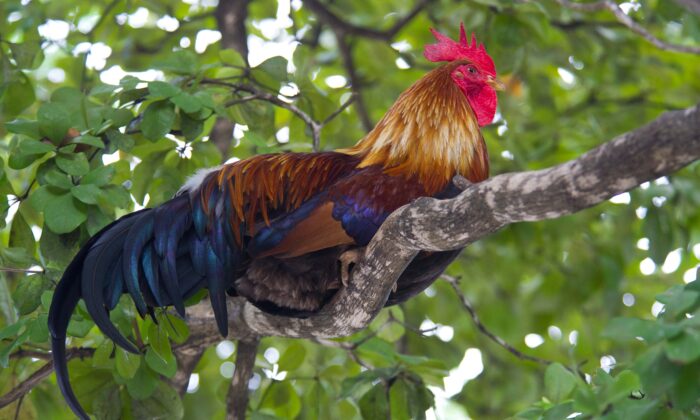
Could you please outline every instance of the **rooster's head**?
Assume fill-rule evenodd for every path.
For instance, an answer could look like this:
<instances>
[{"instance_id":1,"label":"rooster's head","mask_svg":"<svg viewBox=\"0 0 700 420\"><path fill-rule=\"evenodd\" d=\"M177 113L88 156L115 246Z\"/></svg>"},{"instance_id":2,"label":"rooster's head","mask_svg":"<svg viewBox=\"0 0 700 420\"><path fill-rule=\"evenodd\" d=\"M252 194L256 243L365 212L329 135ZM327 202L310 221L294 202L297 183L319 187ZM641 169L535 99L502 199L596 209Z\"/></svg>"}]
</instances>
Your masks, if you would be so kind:
<instances>
[{"instance_id":1,"label":"rooster's head","mask_svg":"<svg viewBox=\"0 0 700 420\"><path fill-rule=\"evenodd\" d=\"M429 61L436 62L445 61L450 63L452 68L451 75L453 81L463 92L476 116L480 127L489 124L493 121L497 106L497 98L495 90L504 90L504 84L496 78L496 69L493 61L482 44L478 44L473 33L470 42L468 42L463 23L460 28L460 40L457 42L433 29L431 31L437 40L436 44L426 45L424 55Z\"/></svg>"}]
</instances>

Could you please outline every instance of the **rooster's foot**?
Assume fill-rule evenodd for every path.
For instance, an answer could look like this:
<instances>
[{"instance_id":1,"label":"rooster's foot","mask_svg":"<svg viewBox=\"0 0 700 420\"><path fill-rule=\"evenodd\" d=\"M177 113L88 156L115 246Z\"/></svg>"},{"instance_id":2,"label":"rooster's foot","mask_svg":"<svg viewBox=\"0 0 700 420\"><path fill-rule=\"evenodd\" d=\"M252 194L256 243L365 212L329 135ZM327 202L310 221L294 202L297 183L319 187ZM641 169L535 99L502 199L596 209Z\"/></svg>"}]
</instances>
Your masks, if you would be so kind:
<instances>
[{"instance_id":1,"label":"rooster's foot","mask_svg":"<svg viewBox=\"0 0 700 420\"><path fill-rule=\"evenodd\" d=\"M341 281L344 287L348 287L351 272L353 268L362 258L364 254L364 248L354 248L344 252L337 258L340 263L340 273Z\"/></svg>"}]
</instances>

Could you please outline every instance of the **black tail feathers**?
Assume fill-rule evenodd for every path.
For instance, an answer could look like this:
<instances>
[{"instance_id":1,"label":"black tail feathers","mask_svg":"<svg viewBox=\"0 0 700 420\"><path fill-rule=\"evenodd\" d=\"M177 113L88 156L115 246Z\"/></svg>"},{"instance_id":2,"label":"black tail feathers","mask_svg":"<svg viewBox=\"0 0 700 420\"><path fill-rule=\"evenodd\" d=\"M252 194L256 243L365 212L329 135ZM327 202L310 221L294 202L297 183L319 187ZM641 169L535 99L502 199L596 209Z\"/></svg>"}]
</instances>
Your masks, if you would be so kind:
<instances>
[{"instance_id":1,"label":"black tail feathers","mask_svg":"<svg viewBox=\"0 0 700 420\"><path fill-rule=\"evenodd\" d=\"M153 308L174 305L180 314L184 316L184 301L202 288L208 287L219 329L224 337L227 332L225 292L234 283L231 274L243 263L239 248L227 240L223 226L217 226L217 218L209 219L208 233L202 236L197 234L188 195L181 195L155 209L146 209L127 215L105 227L87 242L67 268L55 291L49 314L49 329L51 333L53 360L59 386L72 411L83 420L89 418L78 402L69 382L65 342L71 316L80 299L84 300L88 311L98 328L116 344L130 352L139 353L139 349L120 333L109 317L109 311L114 308L122 294L129 293L140 315L144 316L153 312Z\"/></svg>"}]
</instances>

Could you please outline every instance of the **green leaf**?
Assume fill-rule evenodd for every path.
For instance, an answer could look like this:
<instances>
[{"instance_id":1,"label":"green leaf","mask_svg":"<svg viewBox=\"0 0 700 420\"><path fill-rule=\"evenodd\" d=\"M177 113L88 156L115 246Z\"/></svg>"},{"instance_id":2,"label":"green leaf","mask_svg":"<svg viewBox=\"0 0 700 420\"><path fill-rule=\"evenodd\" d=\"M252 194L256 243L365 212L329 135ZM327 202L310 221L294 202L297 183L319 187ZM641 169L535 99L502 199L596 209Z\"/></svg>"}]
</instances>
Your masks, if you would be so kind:
<instances>
[{"instance_id":1,"label":"green leaf","mask_svg":"<svg viewBox=\"0 0 700 420\"><path fill-rule=\"evenodd\" d=\"M20 331L27 323L30 319L19 319L16 323L8 325L1 329L0 330L0 340L5 340L9 338L17 335Z\"/></svg>"},{"instance_id":2,"label":"green leaf","mask_svg":"<svg viewBox=\"0 0 700 420\"><path fill-rule=\"evenodd\" d=\"M196 96L186 92L182 92L169 99L170 101L183 111L190 114L198 112L202 107L201 103Z\"/></svg>"},{"instance_id":3,"label":"green leaf","mask_svg":"<svg viewBox=\"0 0 700 420\"><path fill-rule=\"evenodd\" d=\"M196 54L189 50L180 50L169 54L162 59L154 64L154 67L161 70L168 71L178 74L193 74L197 72L198 67Z\"/></svg>"},{"instance_id":4,"label":"green leaf","mask_svg":"<svg viewBox=\"0 0 700 420\"><path fill-rule=\"evenodd\" d=\"M149 94L149 90L146 88L141 88L135 89L126 89L119 93L119 101L121 105L129 104L136 101L140 100Z\"/></svg>"},{"instance_id":5,"label":"green leaf","mask_svg":"<svg viewBox=\"0 0 700 420\"><path fill-rule=\"evenodd\" d=\"M104 201L108 205L119 208L127 208L131 202L129 192L121 185L109 185L102 188L103 193L100 195L100 199Z\"/></svg>"},{"instance_id":6,"label":"green leaf","mask_svg":"<svg viewBox=\"0 0 700 420\"><path fill-rule=\"evenodd\" d=\"M93 355L92 360L92 366L97 367L108 367L110 364L110 359L112 354L115 350L115 345L111 340L105 339L96 349Z\"/></svg>"},{"instance_id":7,"label":"green leaf","mask_svg":"<svg viewBox=\"0 0 700 420\"><path fill-rule=\"evenodd\" d=\"M12 294L12 299L15 303L15 306L20 315L26 315L31 313L41 305L41 294L52 285L51 280L42 275L24 276Z\"/></svg>"},{"instance_id":8,"label":"green leaf","mask_svg":"<svg viewBox=\"0 0 700 420\"><path fill-rule=\"evenodd\" d=\"M113 129L108 129L105 133L111 145L113 145L116 149L121 150L126 152L130 152L134 146L135 142L133 138L129 135L122 133L118 130L111 128Z\"/></svg>"},{"instance_id":9,"label":"green leaf","mask_svg":"<svg viewBox=\"0 0 700 420\"><path fill-rule=\"evenodd\" d=\"M615 377L614 381L610 387L608 387L604 395L606 396L605 402L608 404L614 403L622 399L627 398L635 391L639 391L641 387L641 383L637 374L629 370L624 370Z\"/></svg>"},{"instance_id":10,"label":"green leaf","mask_svg":"<svg viewBox=\"0 0 700 420\"><path fill-rule=\"evenodd\" d=\"M50 262L62 267L66 266L75 255L79 247L80 241L80 232L75 232L68 234L59 235L54 233L49 229L43 229L40 241L40 247L41 255Z\"/></svg>"},{"instance_id":11,"label":"green leaf","mask_svg":"<svg viewBox=\"0 0 700 420\"><path fill-rule=\"evenodd\" d=\"M280 370L285 371L293 371L300 367L304 361L306 354L306 349L302 343L298 342L294 342L287 348L281 356L278 362Z\"/></svg>"},{"instance_id":12,"label":"green leaf","mask_svg":"<svg viewBox=\"0 0 700 420\"><path fill-rule=\"evenodd\" d=\"M81 338L86 336L95 324L91 320L83 317L77 314L74 314L70 321L67 332L70 336L79 337Z\"/></svg>"},{"instance_id":13,"label":"green leaf","mask_svg":"<svg viewBox=\"0 0 700 420\"><path fill-rule=\"evenodd\" d=\"M47 342L49 337L48 322L48 314L42 313L37 316L28 326L29 332L29 341L36 343L42 343Z\"/></svg>"},{"instance_id":14,"label":"green leaf","mask_svg":"<svg viewBox=\"0 0 700 420\"><path fill-rule=\"evenodd\" d=\"M120 80L119 85L125 90L131 90L135 89L137 85L142 81L136 77L132 75L126 75Z\"/></svg>"},{"instance_id":15,"label":"green leaf","mask_svg":"<svg viewBox=\"0 0 700 420\"><path fill-rule=\"evenodd\" d=\"M46 153L54 151L55 147L49 144L44 143L36 140L26 138L20 141L18 149L19 153L26 155L42 155Z\"/></svg>"},{"instance_id":16,"label":"green leaf","mask_svg":"<svg viewBox=\"0 0 700 420\"><path fill-rule=\"evenodd\" d=\"M163 327L167 333L169 338L176 343L181 344L185 342L190 335L189 328L186 322L177 316L170 314L166 313L158 318L160 319Z\"/></svg>"},{"instance_id":17,"label":"green leaf","mask_svg":"<svg viewBox=\"0 0 700 420\"><path fill-rule=\"evenodd\" d=\"M149 367L154 371L158 373L167 377L173 377L177 372L177 363L175 357L171 353L171 356L165 359L161 358L151 347L148 347L144 358Z\"/></svg>"},{"instance_id":18,"label":"green leaf","mask_svg":"<svg viewBox=\"0 0 700 420\"><path fill-rule=\"evenodd\" d=\"M148 139L153 140L157 140L163 137L170 132L172 126L175 120L175 112L174 107L169 101L158 101L150 104L143 114L143 118L141 124L141 129L144 136Z\"/></svg>"},{"instance_id":19,"label":"green leaf","mask_svg":"<svg viewBox=\"0 0 700 420\"><path fill-rule=\"evenodd\" d=\"M0 114L3 114L5 118L12 118L19 114L34 103L36 99L33 85L28 77L23 72L17 72L14 79L5 86L4 95L0 89Z\"/></svg>"},{"instance_id":20,"label":"green leaf","mask_svg":"<svg viewBox=\"0 0 700 420\"><path fill-rule=\"evenodd\" d=\"M674 318L684 314L697 302L700 297L700 292L687 289L680 285L676 285L662 294L656 296L657 300L665 305L665 313L669 316Z\"/></svg>"},{"instance_id":21,"label":"green leaf","mask_svg":"<svg viewBox=\"0 0 700 420\"><path fill-rule=\"evenodd\" d=\"M158 325L151 321L148 325L147 332L148 342L153 350L163 361L167 361L173 356L169 340L168 339L166 331Z\"/></svg>"},{"instance_id":22,"label":"green leaf","mask_svg":"<svg viewBox=\"0 0 700 420\"><path fill-rule=\"evenodd\" d=\"M400 377L392 383L389 392L389 397L392 419L425 419L425 413L433 404L434 397L430 391L418 380Z\"/></svg>"},{"instance_id":23,"label":"green leaf","mask_svg":"<svg viewBox=\"0 0 700 420\"><path fill-rule=\"evenodd\" d=\"M73 196L82 202L88 204L97 204L101 192L100 188L93 184L81 184L71 188L71 192Z\"/></svg>"},{"instance_id":24,"label":"green leaf","mask_svg":"<svg viewBox=\"0 0 700 420\"><path fill-rule=\"evenodd\" d=\"M105 113L105 120L111 120L112 124L110 125L113 127L121 127L125 126L129 124L133 118L133 114L131 109L127 108L109 108Z\"/></svg>"},{"instance_id":25,"label":"green leaf","mask_svg":"<svg viewBox=\"0 0 700 420\"><path fill-rule=\"evenodd\" d=\"M130 397L136 400L143 400L152 396L159 384L159 378L148 368L147 364L141 363L134 377L126 381L127 390Z\"/></svg>"},{"instance_id":26,"label":"green leaf","mask_svg":"<svg viewBox=\"0 0 700 420\"><path fill-rule=\"evenodd\" d=\"M676 382L670 393L671 399L674 409L681 410L688 410L694 407L700 397L700 378L697 373L697 362L682 371L676 378Z\"/></svg>"},{"instance_id":27,"label":"green leaf","mask_svg":"<svg viewBox=\"0 0 700 420\"><path fill-rule=\"evenodd\" d=\"M36 139L40 138L39 127L38 121L29 120L21 119L16 119L5 124L6 129L10 132L24 135L33 139Z\"/></svg>"},{"instance_id":28,"label":"green leaf","mask_svg":"<svg viewBox=\"0 0 700 420\"><path fill-rule=\"evenodd\" d=\"M365 371L356 376L345 379L341 386L340 398L346 398L352 396L356 397L362 395L366 389L366 385L371 384L378 379L393 379L397 374L399 370L395 367L390 368L381 368Z\"/></svg>"},{"instance_id":29,"label":"green leaf","mask_svg":"<svg viewBox=\"0 0 700 420\"><path fill-rule=\"evenodd\" d=\"M97 410L102 402L97 402L104 398L105 389L116 388L111 371L104 369L96 369L86 363L74 362L71 367L72 369L72 384L76 395L83 406L89 411L93 411ZM120 405L107 407L114 413L121 413ZM76 368L81 368L82 374L76 374ZM104 404L110 405L109 399Z\"/></svg>"},{"instance_id":30,"label":"green leaf","mask_svg":"<svg viewBox=\"0 0 700 420\"><path fill-rule=\"evenodd\" d=\"M29 329L24 331L24 332L9 343L4 346L0 347L0 367L7 368L9 361L9 357L11 353L29 339L30 333Z\"/></svg>"},{"instance_id":31,"label":"green leaf","mask_svg":"<svg viewBox=\"0 0 700 420\"><path fill-rule=\"evenodd\" d=\"M104 148L105 146L103 141L98 137L93 136L89 135L82 135L71 139L71 143L75 143L88 145L93 146L99 148Z\"/></svg>"},{"instance_id":32,"label":"green leaf","mask_svg":"<svg viewBox=\"0 0 700 420\"><path fill-rule=\"evenodd\" d=\"M180 121L182 133L187 141L193 141L202 133L203 129L203 122L199 120L196 120L190 117L185 113L180 112Z\"/></svg>"},{"instance_id":33,"label":"green leaf","mask_svg":"<svg viewBox=\"0 0 700 420\"><path fill-rule=\"evenodd\" d=\"M9 245L10 247L26 249L31 256L35 251L35 239L32 231L24 216L27 209L28 204L21 203L17 212L12 220L12 223L10 231Z\"/></svg>"},{"instance_id":34,"label":"green leaf","mask_svg":"<svg viewBox=\"0 0 700 420\"><path fill-rule=\"evenodd\" d=\"M88 184L92 184L99 187L107 185L111 180L114 176L115 170L113 165L107 165L98 167L92 170L81 179L81 185Z\"/></svg>"},{"instance_id":35,"label":"green leaf","mask_svg":"<svg viewBox=\"0 0 700 420\"><path fill-rule=\"evenodd\" d=\"M545 395L554 402L561 402L569 396L576 386L577 380L575 376L562 365L558 363L552 363L547 368L545 372Z\"/></svg>"},{"instance_id":36,"label":"green leaf","mask_svg":"<svg viewBox=\"0 0 700 420\"><path fill-rule=\"evenodd\" d=\"M57 103L44 103L38 109L37 116L39 124L39 130L42 135L48 138L55 144L60 144L71 126L71 116L70 114L64 105Z\"/></svg>"},{"instance_id":37,"label":"green leaf","mask_svg":"<svg viewBox=\"0 0 700 420\"><path fill-rule=\"evenodd\" d=\"M674 232L671 227L673 224L671 217L666 209L657 207L653 205L649 207L643 223L643 230L644 234L649 240L649 251L651 259L658 265L662 265L668 254L674 247Z\"/></svg>"},{"instance_id":38,"label":"green leaf","mask_svg":"<svg viewBox=\"0 0 700 420\"><path fill-rule=\"evenodd\" d=\"M387 398L386 386L380 382L364 395L359 401L360 410L364 419L383 419L388 418L389 406Z\"/></svg>"},{"instance_id":39,"label":"green leaf","mask_svg":"<svg viewBox=\"0 0 700 420\"><path fill-rule=\"evenodd\" d=\"M133 378L136 373L139 367L141 360L141 356L130 353L119 347L116 350L115 365L116 371L121 377L126 379Z\"/></svg>"},{"instance_id":40,"label":"green leaf","mask_svg":"<svg viewBox=\"0 0 700 420\"><path fill-rule=\"evenodd\" d=\"M56 233L67 233L72 231L86 221L87 217L84 205L75 201L71 193L69 192L59 196L50 198L44 209L45 222L49 229Z\"/></svg>"},{"instance_id":41,"label":"green leaf","mask_svg":"<svg viewBox=\"0 0 700 420\"><path fill-rule=\"evenodd\" d=\"M70 153L60 152L56 157L56 162L57 166L69 175L80 176L87 174L90 168L88 160L84 153Z\"/></svg>"},{"instance_id":42,"label":"green leaf","mask_svg":"<svg viewBox=\"0 0 700 420\"><path fill-rule=\"evenodd\" d=\"M223 49L219 51L219 57L221 61L225 64L232 66L241 67L246 67L246 62L239 52L233 49Z\"/></svg>"},{"instance_id":43,"label":"green leaf","mask_svg":"<svg viewBox=\"0 0 700 420\"><path fill-rule=\"evenodd\" d=\"M161 81L153 81L148 83L148 88L151 96L157 99L169 98L174 96L181 92L180 88L170 83Z\"/></svg>"},{"instance_id":44,"label":"green leaf","mask_svg":"<svg viewBox=\"0 0 700 420\"><path fill-rule=\"evenodd\" d=\"M295 418L299 413L301 409L301 401L296 391L289 381L285 381L281 382L277 381L273 381L266 392L266 395L260 407L270 409L279 417Z\"/></svg>"},{"instance_id":45,"label":"green leaf","mask_svg":"<svg viewBox=\"0 0 700 420\"><path fill-rule=\"evenodd\" d=\"M71 180L67 174L58 170L57 168L53 167L45 172L43 175L43 180L49 185L57 188L61 190L70 190L74 186Z\"/></svg>"},{"instance_id":46,"label":"green leaf","mask_svg":"<svg viewBox=\"0 0 700 420\"><path fill-rule=\"evenodd\" d=\"M667 357L674 362L685 363L689 363L700 358L700 331L690 329L686 329L682 334L669 340L666 344L665 349Z\"/></svg>"},{"instance_id":47,"label":"green leaf","mask_svg":"<svg viewBox=\"0 0 700 420\"><path fill-rule=\"evenodd\" d=\"M41 46L40 40L37 36L31 39L27 39L21 43L7 43L10 49L13 57L19 68L24 69L34 69L38 67L43 60L44 56Z\"/></svg>"},{"instance_id":48,"label":"green leaf","mask_svg":"<svg viewBox=\"0 0 700 420\"><path fill-rule=\"evenodd\" d=\"M98 420L118 420L122 418L122 411L119 388L114 385L110 386L107 386L100 389L92 403L92 412Z\"/></svg>"},{"instance_id":49,"label":"green leaf","mask_svg":"<svg viewBox=\"0 0 700 420\"><path fill-rule=\"evenodd\" d=\"M157 418L166 419L181 419L184 415L184 409L179 396L175 390L166 383L160 382L150 398L143 400L134 400L132 404L132 415L137 419Z\"/></svg>"},{"instance_id":50,"label":"green leaf","mask_svg":"<svg viewBox=\"0 0 700 420\"><path fill-rule=\"evenodd\" d=\"M38 188L31 193L29 197L28 201L32 207L38 211L42 212L51 205L54 200L62 196L65 192L58 188L51 186L45 185Z\"/></svg>"},{"instance_id":51,"label":"green leaf","mask_svg":"<svg viewBox=\"0 0 700 420\"><path fill-rule=\"evenodd\" d=\"M279 88L280 84L288 79L287 68L287 59L277 56L268 59L254 68L253 68L251 73L254 79L264 86L270 88Z\"/></svg>"},{"instance_id":52,"label":"green leaf","mask_svg":"<svg viewBox=\"0 0 700 420\"><path fill-rule=\"evenodd\" d=\"M641 337L648 342L653 343L663 339L664 337L664 330L661 324L654 321L646 320L635 318L629 318L620 317L613 318L603 330L602 335L613 340L620 341L631 341L636 340L636 337Z\"/></svg>"}]
</instances>

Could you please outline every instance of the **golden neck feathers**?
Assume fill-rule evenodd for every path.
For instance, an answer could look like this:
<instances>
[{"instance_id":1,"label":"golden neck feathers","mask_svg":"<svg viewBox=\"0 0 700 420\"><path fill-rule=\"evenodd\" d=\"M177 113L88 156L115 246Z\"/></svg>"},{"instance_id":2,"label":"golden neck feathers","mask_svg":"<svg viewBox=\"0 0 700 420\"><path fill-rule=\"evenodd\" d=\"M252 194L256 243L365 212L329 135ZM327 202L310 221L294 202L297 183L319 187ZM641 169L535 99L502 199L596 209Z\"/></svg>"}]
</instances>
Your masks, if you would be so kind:
<instances>
[{"instance_id":1,"label":"golden neck feathers","mask_svg":"<svg viewBox=\"0 0 700 420\"><path fill-rule=\"evenodd\" d=\"M459 174L476 183L488 177L488 154L476 117L464 94L451 78L452 64L447 64L432 70L403 93L370 133L351 148L338 150L343 153L357 156L362 160L358 167L382 165L386 174L416 178L425 188L428 195L441 191L454 176Z\"/></svg>"}]
</instances>

